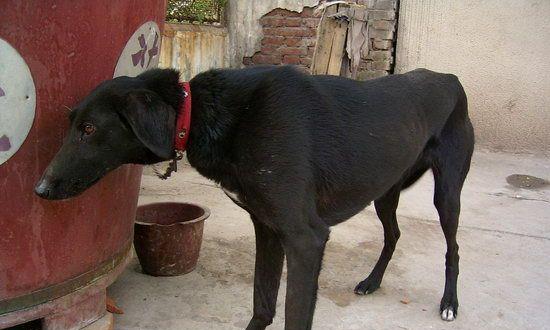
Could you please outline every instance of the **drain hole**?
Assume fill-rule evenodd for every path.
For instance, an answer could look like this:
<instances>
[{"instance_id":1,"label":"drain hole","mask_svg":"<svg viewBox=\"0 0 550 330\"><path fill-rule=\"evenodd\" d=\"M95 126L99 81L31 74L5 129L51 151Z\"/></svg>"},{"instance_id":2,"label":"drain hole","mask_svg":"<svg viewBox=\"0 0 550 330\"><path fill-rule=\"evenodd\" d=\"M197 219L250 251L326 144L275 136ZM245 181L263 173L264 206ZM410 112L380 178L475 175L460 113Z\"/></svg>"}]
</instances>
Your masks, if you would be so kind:
<instances>
[{"instance_id":1,"label":"drain hole","mask_svg":"<svg viewBox=\"0 0 550 330\"><path fill-rule=\"evenodd\" d=\"M533 176L522 174L513 174L506 178L507 183L517 188L533 190L544 188L550 185L550 182L544 179Z\"/></svg>"}]
</instances>

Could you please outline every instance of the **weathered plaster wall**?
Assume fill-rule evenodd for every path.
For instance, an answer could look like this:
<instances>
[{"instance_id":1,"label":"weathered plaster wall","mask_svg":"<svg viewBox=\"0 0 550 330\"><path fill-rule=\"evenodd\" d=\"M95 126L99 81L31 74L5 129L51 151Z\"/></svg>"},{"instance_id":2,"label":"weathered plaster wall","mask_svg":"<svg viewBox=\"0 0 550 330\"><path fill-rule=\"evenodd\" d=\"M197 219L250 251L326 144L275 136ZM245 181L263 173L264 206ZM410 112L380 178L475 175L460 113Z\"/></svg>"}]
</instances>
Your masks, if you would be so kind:
<instances>
[{"instance_id":1,"label":"weathered plaster wall","mask_svg":"<svg viewBox=\"0 0 550 330\"><path fill-rule=\"evenodd\" d=\"M492 148L518 152L537 152L550 153L550 0L490 0L486 1L472 0L457 1L451 0L400 0L396 68L396 73L405 72L420 67L456 74L464 85L469 98L470 112L475 126L478 144Z\"/></svg>"},{"instance_id":2,"label":"weathered plaster wall","mask_svg":"<svg viewBox=\"0 0 550 330\"><path fill-rule=\"evenodd\" d=\"M303 11L303 7L312 7L318 4L320 0L230 0L228 4L226 15L229 42L228 49L228 60L231 67L242 67L243 56L250 57L256 52L260 50L260 43L263 36L260 22L260 18L275 8L279 8L299 12Z\"/></svg>"}]
</instances>

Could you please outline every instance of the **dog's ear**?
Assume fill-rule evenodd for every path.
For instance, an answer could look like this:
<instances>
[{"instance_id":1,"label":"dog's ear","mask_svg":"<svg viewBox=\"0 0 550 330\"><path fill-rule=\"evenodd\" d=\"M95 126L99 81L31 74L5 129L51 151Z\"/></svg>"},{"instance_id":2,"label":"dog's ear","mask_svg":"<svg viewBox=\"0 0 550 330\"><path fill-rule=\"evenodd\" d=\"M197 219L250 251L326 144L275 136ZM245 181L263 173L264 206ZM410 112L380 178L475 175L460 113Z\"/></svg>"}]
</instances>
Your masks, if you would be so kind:
<instances>
[{"instance_id":1,"label":"dog's ear","mask_svg":"<svg viewBox=\"0 0 550 330\"><path fill-rule=\"evenodd\" d=\"M136 77L145 82L147 89L156 93L168 104L177 109L180 103L183 102L183 95L182 90L179 84L179 80L180 76L179 72L173 69L157 69L159 68L145 71Z\"/></svg>"},{"instance_id":2,"label":"dog's ear","mask_svg":"<svg viewBox=\"0 0 550 330\"><path fill-rule=\"evenodd\" d=\"M145 89L130 92L126 96L126 106L121 109L121 115L127 122L139 140L150 150L156 155L163 159L170 159L173 155L173 148L175 128L175 110L163 101L157 93Z\"/></svg>"}]
</instances>

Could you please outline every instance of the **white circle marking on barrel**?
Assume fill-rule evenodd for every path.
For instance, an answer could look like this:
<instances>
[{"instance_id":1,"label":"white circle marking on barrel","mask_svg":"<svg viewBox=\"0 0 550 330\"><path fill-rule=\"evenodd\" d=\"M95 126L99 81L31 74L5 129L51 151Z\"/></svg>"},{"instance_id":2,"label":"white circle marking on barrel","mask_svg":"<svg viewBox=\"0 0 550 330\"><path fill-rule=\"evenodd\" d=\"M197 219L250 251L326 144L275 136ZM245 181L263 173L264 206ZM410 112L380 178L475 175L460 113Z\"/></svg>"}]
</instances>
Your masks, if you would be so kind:
<instances>
[{"instance_id":1,"label":"white circle marking on barrel","mask_svg":"<svg viewBox=\"0 0 550 330\"><path fill-rule=\"evenodd\" d=\"M9 160L19 149L24 142L32 126L35 117L36 101L36 91L30 70L21 55L7 42L0 38L0 165Z\"/></svg>"},{"instance_id":2,"label":"white circle marking on barrel","mask_svg":"<svg viewBox=\"0 0 550 330\"><path fill-rule=\"evenodd\" d=\"M147 70L158 66L160 51L160 46L162 37L158 25L153 21L149 21L140 26L129 39L122 52L117 63L113 77L126 76L134 77Z\"/></svg>"}]
</instances>

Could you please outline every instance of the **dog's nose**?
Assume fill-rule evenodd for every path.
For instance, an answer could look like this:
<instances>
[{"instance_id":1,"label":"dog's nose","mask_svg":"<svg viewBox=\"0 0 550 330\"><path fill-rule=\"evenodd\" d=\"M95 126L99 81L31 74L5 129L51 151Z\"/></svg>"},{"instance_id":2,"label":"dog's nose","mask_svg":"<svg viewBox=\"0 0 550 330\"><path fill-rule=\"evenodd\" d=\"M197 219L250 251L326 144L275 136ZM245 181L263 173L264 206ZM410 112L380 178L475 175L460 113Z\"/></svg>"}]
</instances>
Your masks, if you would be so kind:
<instances>
[{"instance_id":1,"label":"dog's nose","mask_svg":"<svg viewBox=\"0 0 550 330\"><path fill-rule=\"evenodd\" d=\"M34 190L37 195L43 198L48 198L49 195L51 190L51 181L47 176L43 176L40 180L35 187Z\"/></svg>"}]
</instances>

